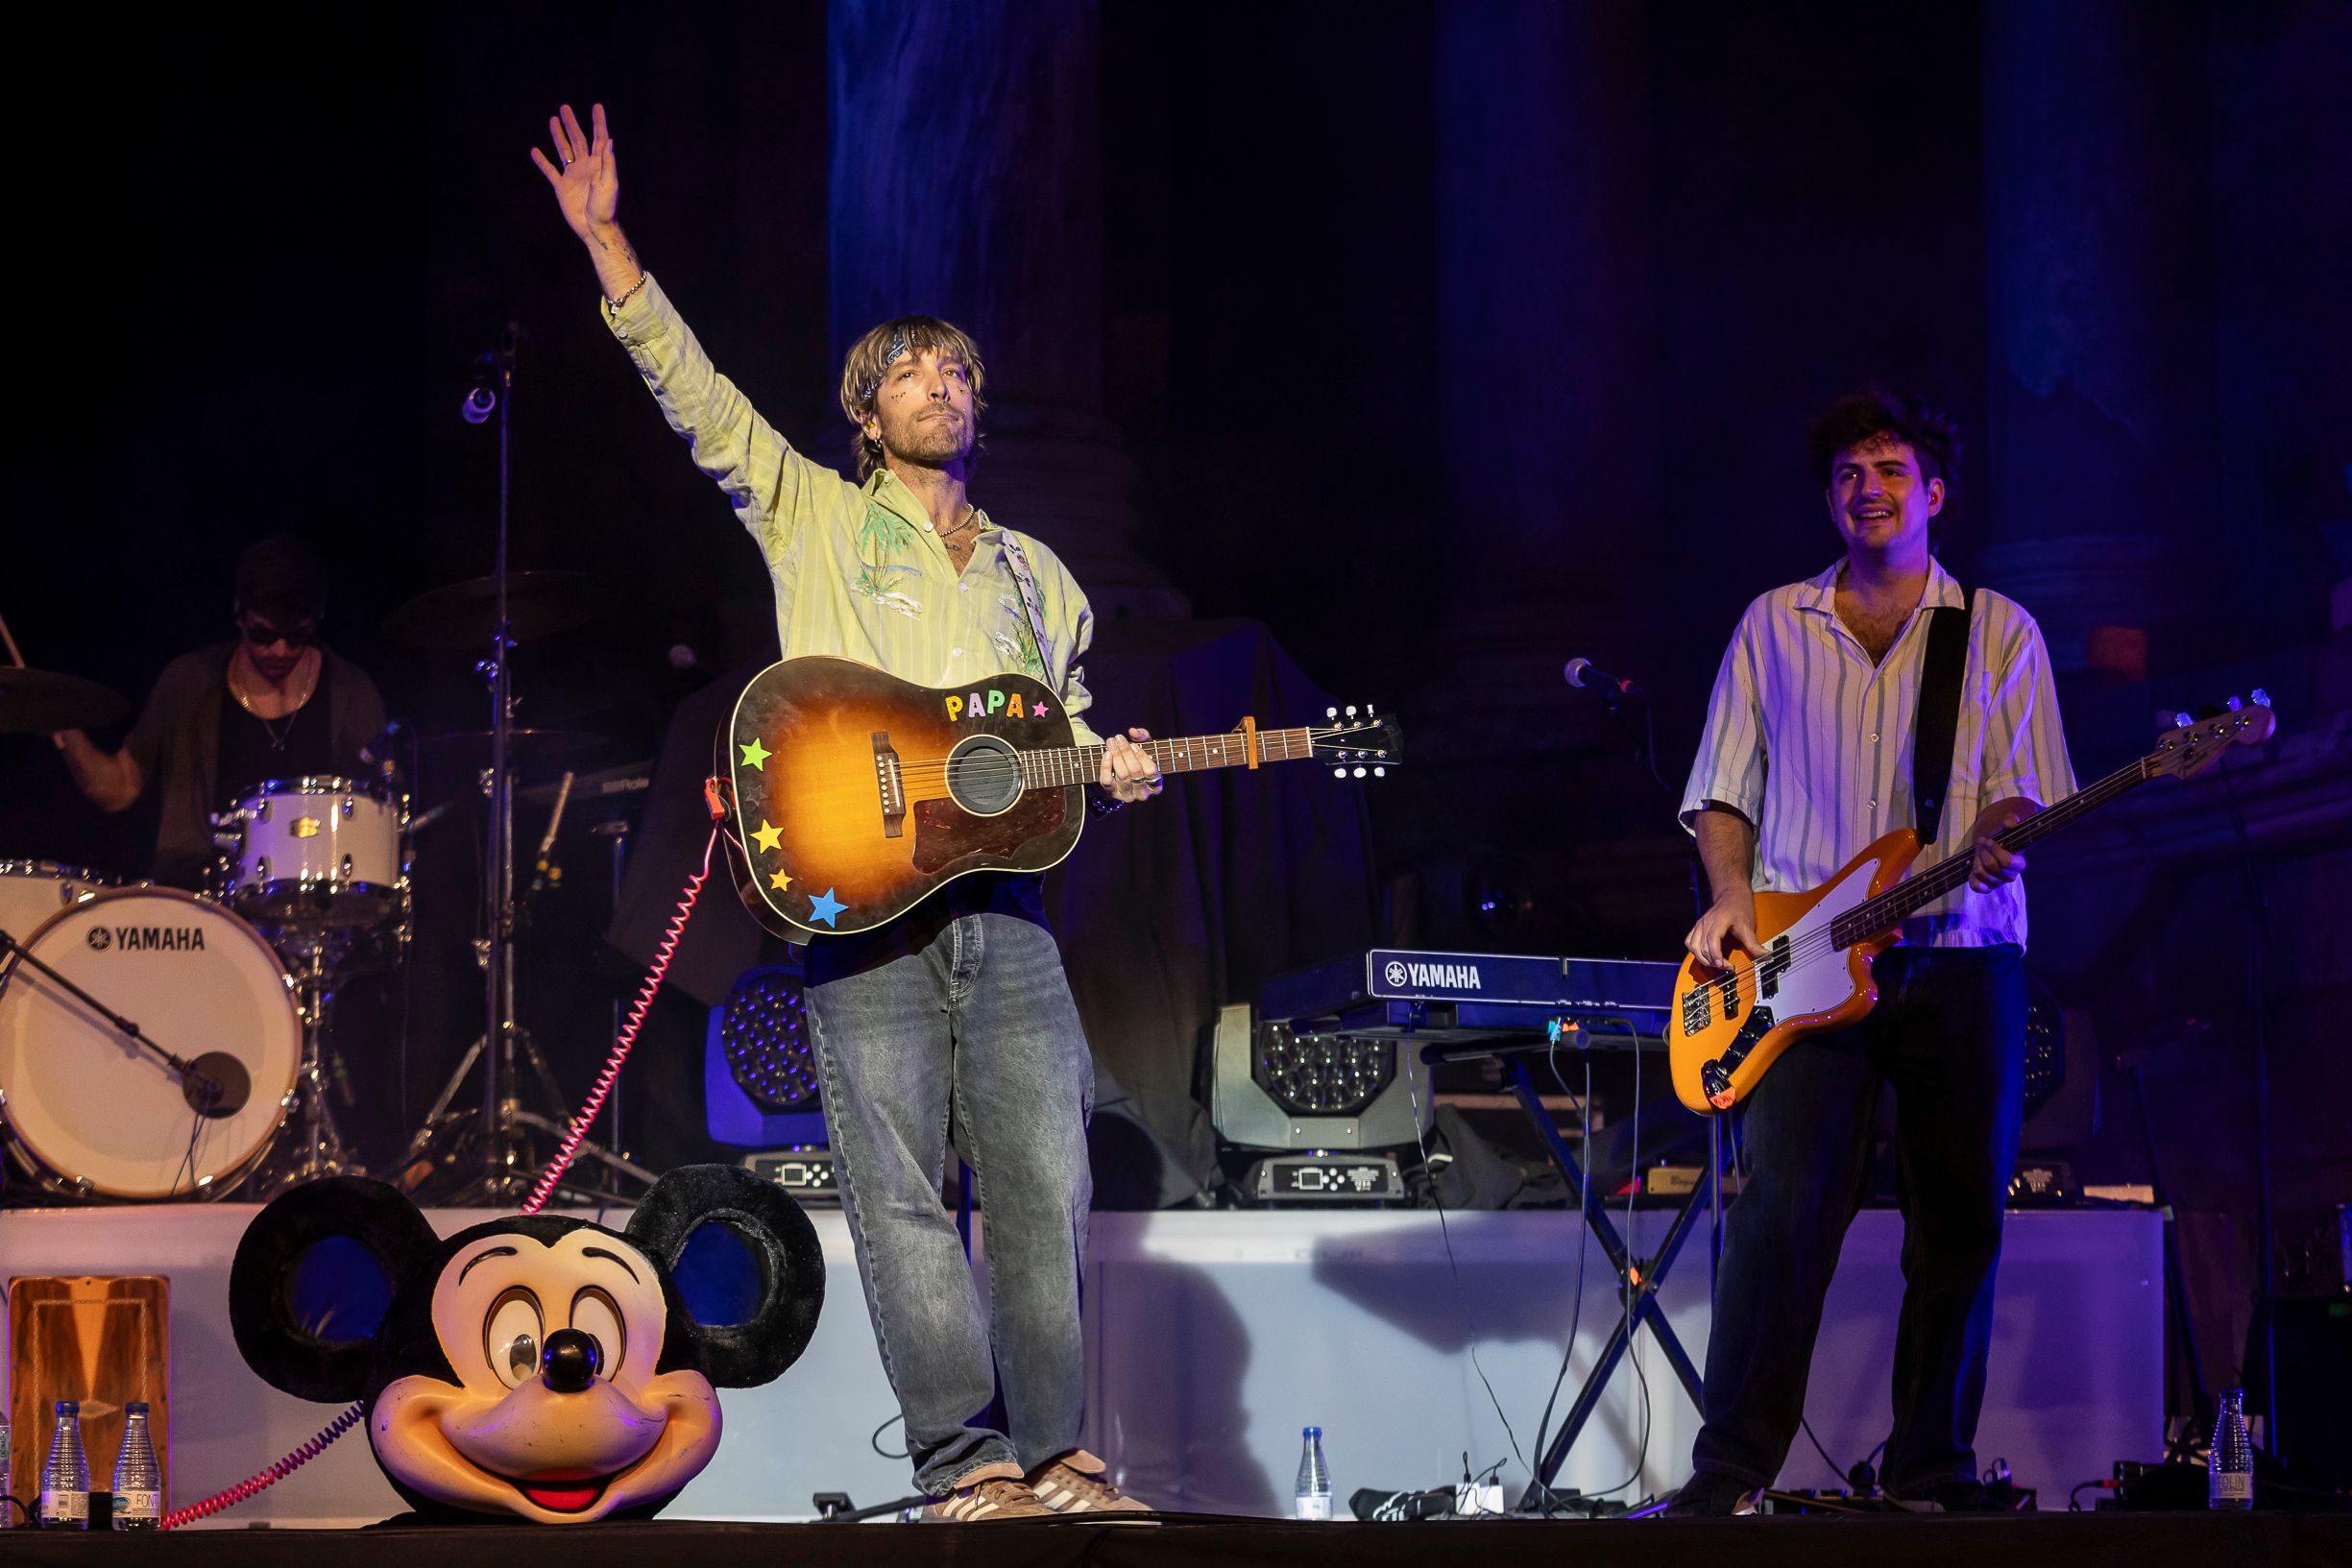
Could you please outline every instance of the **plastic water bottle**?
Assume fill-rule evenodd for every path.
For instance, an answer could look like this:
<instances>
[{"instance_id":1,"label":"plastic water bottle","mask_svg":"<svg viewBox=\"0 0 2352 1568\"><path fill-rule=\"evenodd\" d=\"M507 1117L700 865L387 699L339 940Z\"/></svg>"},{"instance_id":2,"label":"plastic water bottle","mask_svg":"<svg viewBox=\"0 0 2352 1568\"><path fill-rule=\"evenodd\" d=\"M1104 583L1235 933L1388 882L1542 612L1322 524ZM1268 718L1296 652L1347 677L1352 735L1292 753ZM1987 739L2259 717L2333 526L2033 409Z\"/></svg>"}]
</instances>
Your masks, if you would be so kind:
<instances>
[{"instance_id":1,"label":"plastic water bottle","mask_svg":"<svg viewBox=\"0 0 2352 1568\"><path fill-rule=\"evenodd\" d=\"M2249 1510L2253 1506L2253 1461L2242 1389L2230 1389L2222 1395L2209 1454L2209 1507L2216 1510Z\"/></svg>"},{"instance_id":2,"label":"plastic water bottle","mask_svg":"<svg viewBox=\"0 0 2352 1568\"><path fill-rule=\"evenodd\" d=\"M11 1431L5 1410L0 1408L0 1498L13 1497L13 1492L11 1484ZM12 1522L9 1511L5 1507L0 1507L0 1529L9 1529Z\"/></svg>"},{"instance_id":3,"label":"plastic water bottle","mask_svg":"<svg viewBox=\"0 0 2352 1568\"><path fill-rule=\"evenodd\" d=\"M134 1401L125 1404L126 1425L113 1475L110 1528L119 1531L154 1531L160 1523L160 1472L150 1430L148 1403Z\"/></svg>"},{"instance_id":4,"label":"plastic water bottle","mask_svg":"<svg viewBox=\"0 0 2352 1568\"><path fill-rule=\"evenodd\" d=\"M89 1475L79 1424L79 1401L70 1400L57 1401L52 1440L42 1474L37 1514L42 1529L88 1529Z\"/></svg>"},{"instance_id":5,"label":"plastic water bottle","mask_svg":"<svg viewBox=\"0 0 2352 1568\"><path fill-rule=\"evenodd\" d=\"M1310 1426L1302 1429L1302 1452L1297 1473L1295 1516L1301 1520L1327 1521L1331 1516L1332 1488L1330 1475L1322 1449L1321 1427Z\"/></svg>"}]
</instances>

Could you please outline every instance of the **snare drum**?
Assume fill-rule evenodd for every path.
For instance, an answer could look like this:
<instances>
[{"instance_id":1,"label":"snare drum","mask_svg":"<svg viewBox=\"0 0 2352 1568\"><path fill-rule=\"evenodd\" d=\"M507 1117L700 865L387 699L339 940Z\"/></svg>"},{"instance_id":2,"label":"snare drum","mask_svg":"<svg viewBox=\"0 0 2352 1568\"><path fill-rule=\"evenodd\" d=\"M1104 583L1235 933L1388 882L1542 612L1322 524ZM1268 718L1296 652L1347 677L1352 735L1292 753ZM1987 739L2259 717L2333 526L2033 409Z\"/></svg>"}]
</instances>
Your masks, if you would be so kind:
<instances>
[{"instance_id":1,"label":"snare drum","mask_svg":"<svg viewBox=\"0 0 2352 1568\"><path fill-rule=\"evenodd\" d=\"M405 799L382 786L332 777L309 777L259 784L218 820L225 853L217 887L220 899L250 920L266 925L381 926L404 919L408 888L401 847Z\"/></svg>"},{"instance_id":2,"label":"snare drum","mask_svg":"<svg viewBox=\"0 0 2352 1568\"><path fill-rule=\"evenodd\" d=\"M223 1115L198 1112L176 1073L32 965L19 963L0 990L0 1109L19 1162L39 1184L58 1194L146 1199L217 1195L242 1178L270 1145L293 1103L303 1035L290 981L275 953L253 928L228 911L178 889L145 886L104 892L52 915L25 943L32 954L119 1015L136 1023L156 1045L189 1061L216 1052L235 1060L216 1074L248 1084L242 1104Z\"/></svg>"},{"instance_id":3,"label":"snare drum","mask_svg":"<svg viewBox=\"0 0 2352 1568\"><path fill-rule=\"evenodd\" d=\"M113 882L87 870L42 861L0 860L0 930L5 930L20 942L29 941L35 930L55 913L89 898ZM9 956L0 953L0 969L6 966Z\"/></svg>"}]
</instances>

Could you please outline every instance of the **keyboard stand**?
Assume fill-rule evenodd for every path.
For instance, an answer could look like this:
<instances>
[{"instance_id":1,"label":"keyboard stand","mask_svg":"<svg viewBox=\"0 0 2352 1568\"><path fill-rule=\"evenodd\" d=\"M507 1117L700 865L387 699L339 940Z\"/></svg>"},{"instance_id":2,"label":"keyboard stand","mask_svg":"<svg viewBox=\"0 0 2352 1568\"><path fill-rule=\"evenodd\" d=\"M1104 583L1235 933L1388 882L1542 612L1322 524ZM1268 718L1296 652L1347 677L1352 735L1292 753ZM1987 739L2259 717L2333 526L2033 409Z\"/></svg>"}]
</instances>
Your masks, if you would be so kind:
<instances>
[{"instance_id":1,"label":"keyboard stand","mask_svg":"<svg viewBox=\"0 0 2352 1568\"><path fill-rule=\"evenodd\" d=\"M1527 1061L1528 1054L1548 1049L1545 1043L1515 1040L1436 1042L1421 1047L1421 1060L1427 1064L1481 1058L1496 1059L1618 1278L1620 1298L1629 1302L1559 1429L1537 1462L1537 1483L1547 1492L1596 1407L1620 1360L1630 1351L1633 1335L1646 1326L1696 1408L1705 1413L1702 1378L1657 1300L1657 1294L1702 1212L1713 1205L1719 1241L1721 1167L1718 1140L1710 1135L1710 1178L1694 1189L1678 1210L1659 1250L1649 1259L1636 1258L1610 1217L1606 1201L1589 1191L1556 1122L1543 1104Z\"/></svg>"}]
</instances>

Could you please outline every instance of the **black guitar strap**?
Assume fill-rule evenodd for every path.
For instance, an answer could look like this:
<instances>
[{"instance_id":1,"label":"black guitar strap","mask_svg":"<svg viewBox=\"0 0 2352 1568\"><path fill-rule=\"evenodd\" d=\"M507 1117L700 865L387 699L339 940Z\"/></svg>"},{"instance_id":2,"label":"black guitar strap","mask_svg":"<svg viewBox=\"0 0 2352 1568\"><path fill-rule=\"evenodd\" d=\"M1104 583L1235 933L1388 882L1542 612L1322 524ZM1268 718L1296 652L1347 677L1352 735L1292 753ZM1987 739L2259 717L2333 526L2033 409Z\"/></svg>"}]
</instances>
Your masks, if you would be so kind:
<instances>
[{"instance_id":1,"label":"black guitar strap","mask_svg":"<svg viewBox=\"0 0 2352 1568\"><path fill-rule=\"evenodd\" d=\"M1950 782L1956 735L1971 615L1968 591L1963 587L1961 607L1939 606L1931 612L1916 716L1913 783L1917 832L1923 844L1935 841Z\"/></svg>"}]
</instances>

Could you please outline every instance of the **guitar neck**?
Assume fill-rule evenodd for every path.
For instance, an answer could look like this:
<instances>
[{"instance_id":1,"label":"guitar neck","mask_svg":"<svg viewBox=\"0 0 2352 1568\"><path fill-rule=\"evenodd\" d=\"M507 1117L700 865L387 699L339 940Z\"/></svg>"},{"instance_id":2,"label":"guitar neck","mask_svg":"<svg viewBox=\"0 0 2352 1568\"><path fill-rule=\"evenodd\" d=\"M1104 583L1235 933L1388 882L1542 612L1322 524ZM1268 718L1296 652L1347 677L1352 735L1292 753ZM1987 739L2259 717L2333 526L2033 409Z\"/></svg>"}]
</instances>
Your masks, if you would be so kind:
<instances>
[{"instance_id":1,"label":"guitar neck","mask_svg":"<svg viewBox=\"0 0 2352 1568\"><path fill-rule=\"evenodd\" d=\"M1973 847L1965 848L1837 917L1831 924L1832 940L1839 949L1876 937L1966 882L1975 858ZM1997 844L2016 853L2073 823L2154 776L2156 756L2137 760L1995 835Z\"/></svg>"},{"instance_id":2,"label":"guitar neck","mask_svg":"<svg viewBox=\"0 0 2352 1568\"><path fill-rule=\"evenodd\" d=\"M1138 743L1165 773L1252 765L1248 733L1239 731L1217 735L1153 740ZM1100 745L1043 748L1020 751L1025 786L1033 787L1092 784L1098 780L1104 747ZM1306 727L1255 731L1256 763L1306 760L1315 756L1314 732Z\"/></svg>"}]
</instances>

